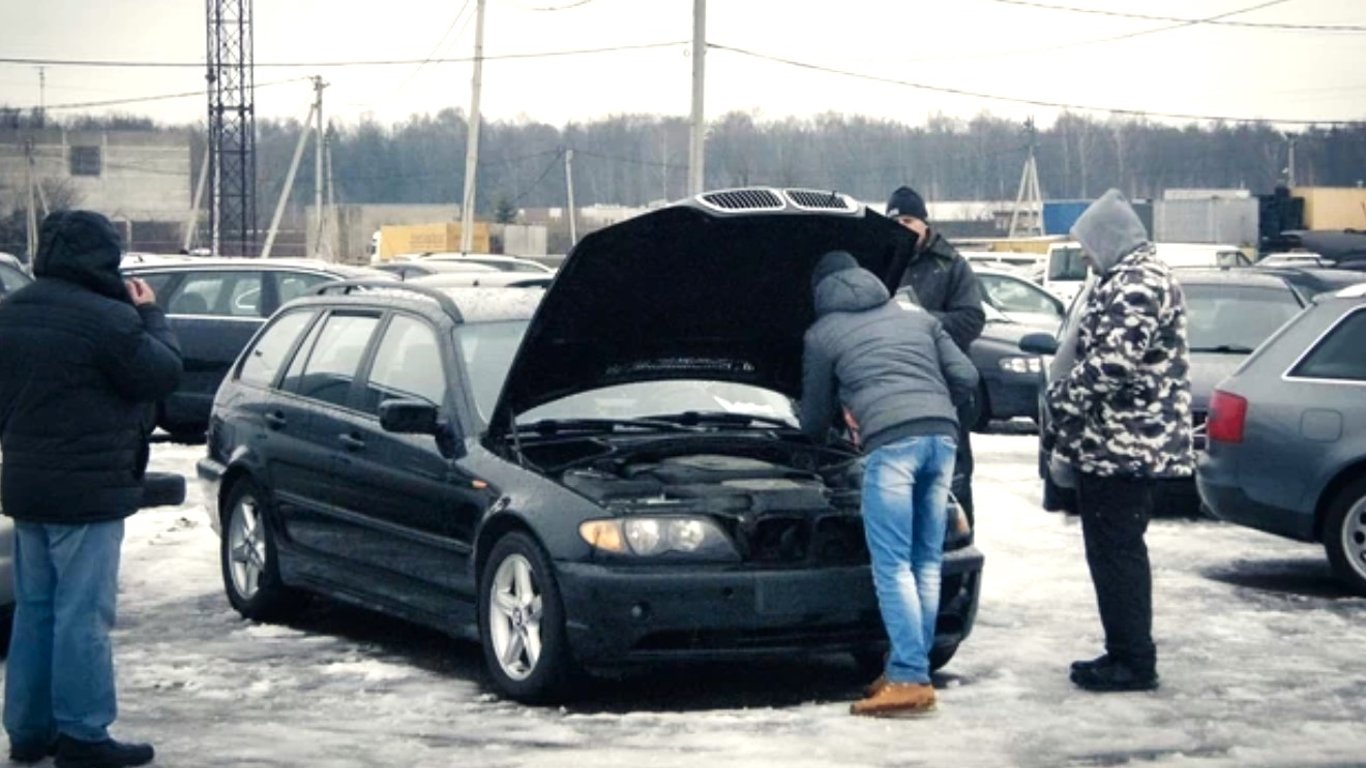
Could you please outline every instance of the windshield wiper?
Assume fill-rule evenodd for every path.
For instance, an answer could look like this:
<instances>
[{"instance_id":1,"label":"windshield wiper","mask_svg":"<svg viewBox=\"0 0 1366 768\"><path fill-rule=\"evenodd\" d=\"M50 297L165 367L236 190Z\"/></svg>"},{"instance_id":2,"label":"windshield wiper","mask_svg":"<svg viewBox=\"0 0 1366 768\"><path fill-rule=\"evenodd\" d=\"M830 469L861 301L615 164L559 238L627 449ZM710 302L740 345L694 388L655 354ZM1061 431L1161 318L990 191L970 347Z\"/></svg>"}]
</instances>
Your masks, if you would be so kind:
<instances>
[{"instance_id":1,"label":"windshield wiper","mask_svg":"<svg viewBox=\"0 0 1366 768\"><path fill-rule=\"evenodd\" d=\"M671 422L687 426L698 426L702 425L745 426L760 424L790 429L796 429L795 425L781 418L739 412L721 411L687 411L679 413L649 416L650 420Z\"/></svg>"},{"instance_id":2,"label":"windshield wiper","mask_svg":"<svg viewBox=\"0 0 1366 768\"><path fill-rule=\"evenodd\" d=\"M649 431L694 432L692 428L665 420L645 418L627 419L595 418L573 418L569 419L544 419L526 424L517 424L516 428L519 433L530 432L546 435L565 433L609 433L619 431Z\"/></svg>"},{"instance_id":3,"label":"windshield wiper","mask_svg":"<svg viewBox=\"0 0 1366 768\"><path fill-rule=\"evenodd\" d=\"M1236 345L1224 344L1215 346L1203 347L1192 347L1189 351L1193 353L1239 354L1249 354L1253 352L1253 348L1241 345Z\"/></svg>"}]
</instances>

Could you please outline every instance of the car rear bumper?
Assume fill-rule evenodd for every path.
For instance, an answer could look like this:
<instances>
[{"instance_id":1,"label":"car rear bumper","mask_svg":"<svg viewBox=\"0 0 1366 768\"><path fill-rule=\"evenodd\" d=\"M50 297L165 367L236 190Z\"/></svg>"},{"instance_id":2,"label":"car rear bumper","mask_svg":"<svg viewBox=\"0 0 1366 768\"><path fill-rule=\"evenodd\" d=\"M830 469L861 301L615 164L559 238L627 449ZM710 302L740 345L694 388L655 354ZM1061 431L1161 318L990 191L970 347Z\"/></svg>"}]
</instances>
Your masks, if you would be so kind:
<instances>
[{"instance_id":1,"label":"car rear bumper","mask_svg":"<svg viewBox=\"0 0 1366 768\"><path fill-rule=\"evenodd\" d=\"M1206 454L1202 454L1198 461L1196 480L1200 497L1216 517L1229 522L1297 540L1309 542L1316 541L1313 512L1307 513L1266 504L1249 496L1236 480L1236 476Z\"/></svg>"},{"instance_id":2,"label":"car rear bumper","mask_svg":"<svg viewBox=\"0 0 1366 768\"><path fill-rule=\"evenodd\" d=\"M700 565L689 572L673 568L649 571L582 563L559 563L558 570L561 594L566 610L568 639L575 659L589 667L606 667L671 660L723 660L798 653L861 651L885 647L886 640L868 566L856 566L802 570L725 570ZM969 635L975 620L984 556L973 546L945 553L936 647L954 646Z\"/></svg>"},{"instance_id":3,"label":"car rear bumper","mask_svg":"<svg viewBox=\"0 0 1366 768\"><path fill-rule=\"evenodd\" d=\"M218 504L222 479L225 469L224 465L210 458L202 458L196 462L196 473L201 486L203 502L211 526L215 533L221 535L221 518Z\"/></svg>"}]
</instances>

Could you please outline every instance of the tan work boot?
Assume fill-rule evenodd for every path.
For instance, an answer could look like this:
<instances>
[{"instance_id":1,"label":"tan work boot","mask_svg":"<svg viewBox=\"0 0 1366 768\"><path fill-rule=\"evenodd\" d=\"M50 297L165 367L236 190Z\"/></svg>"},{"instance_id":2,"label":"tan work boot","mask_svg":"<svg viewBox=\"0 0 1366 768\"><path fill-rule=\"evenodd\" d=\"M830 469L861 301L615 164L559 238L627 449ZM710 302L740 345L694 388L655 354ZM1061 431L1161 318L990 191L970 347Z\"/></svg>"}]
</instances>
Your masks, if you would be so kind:
<instances>
[{"instance_id":1,"label":"tan work boot","mask_svg":"<svg viewBox=\"0 0 1366 768\"><path fill-rule=\"evenodd\" d=\"M879 675L876 679L864 687L863 692L865 698L871 698L875 696L889 683L885 673Z\"/></svg>"},{"instance_id":2,"label":"tan work boot","mask_svg":"<svg viewBox=\"0 0 1366 768\"><path fill-rule=\"evenodd\" d=\"M851 704L850 711L854 715L877 716L892 716L921 713L933 709L936 702L935 692L931 684L901 683L888 682L874 694L864 699Z\"/></svg>"}]
</instances>

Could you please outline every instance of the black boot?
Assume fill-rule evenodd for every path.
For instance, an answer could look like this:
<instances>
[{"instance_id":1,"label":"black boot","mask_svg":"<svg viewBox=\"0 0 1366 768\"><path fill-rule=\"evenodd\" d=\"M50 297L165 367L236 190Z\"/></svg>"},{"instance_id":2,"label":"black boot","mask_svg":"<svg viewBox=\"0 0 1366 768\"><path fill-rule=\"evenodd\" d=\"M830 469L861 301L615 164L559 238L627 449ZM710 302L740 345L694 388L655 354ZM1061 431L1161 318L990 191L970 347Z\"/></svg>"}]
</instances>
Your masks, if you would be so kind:
<instances>
[{"instance_id":1,"label":"black boot","mask_svg":"<svg viewBox=\"0 0 1366 768\"><path fill-rule=\"evenodd\" d=\"M1158 688L1158 676L1151 668L1141 669L1113 659L1107 659L1105 663L1095 666L1072 670L1070 678L1075 685L1086 690L1098 692L1137 691L1152 690Z\"/></svg>"},{"instance_id":2,"label":"black boot","mask_svg":"<svg viewBox=\"0 0 1366 768\"><path fill-rule=\"evenodd\" d=\"M1107 652L1093 659L1073 661L1070 667L1070 671L1074 673L1082 670L1093 669L1110 663L1111 659Z\"/></svg>"},{"instance_id":3,"label":"black boot","mask_svg":"<svg viewBox=\"0 0 1366 768\"><path fill-rule=\"evenodd\" d=\"M28 744L22 743L11 743L9 758L11 762L22 764L32 764L37 763L55 754L56 744L53 740L53 742Z\"/></svg>"},{"instance_id":4,"label":"black boot","mask_svg":"<svg viewBox=\"0 0 1366 768\"><path fill-rule=\"evenodd\" d=\"M143 765L152 761L154 756L154 750L150 744L140 743L125 743L116 741L111 738L101 742L87 742L69 738L63 735L58 738L55 760L56 768L124 768Z\"/></svg>"}]
</instances>

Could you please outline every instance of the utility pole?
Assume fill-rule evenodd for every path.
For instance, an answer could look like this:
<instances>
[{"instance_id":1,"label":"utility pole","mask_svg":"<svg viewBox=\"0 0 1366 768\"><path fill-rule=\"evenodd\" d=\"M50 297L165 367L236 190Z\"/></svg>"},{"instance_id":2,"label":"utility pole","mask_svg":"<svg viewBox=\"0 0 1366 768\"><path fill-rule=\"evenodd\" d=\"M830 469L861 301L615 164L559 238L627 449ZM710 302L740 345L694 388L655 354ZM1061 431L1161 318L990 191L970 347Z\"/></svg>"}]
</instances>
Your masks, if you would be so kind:
<instances>
[{"instance_id":1,"label":"utility pole","mask_svg":"<svg viewBox=\"0 0 1366 768\"><path fill-rule=\"evenodd\" d=\"M564 154L565 169L567 188L568 216L571 242L571 247L577 243L576 224L576 217L574 197L574 189L572 177L572 171L573 149L567 149Z\"/></svg>"},{"instance_id":2,"label":"utility pole","mask_svg":"<svg viewBox=\"0 0 1366 768\"><path fill-rule=\"evenodd\" d=\"M36 181L34 173L33 144L31 135L25 141L27 188L27 251L28 263L32 265L38 246L38 224L35 206L34 191Z\"/></svg>"},{"instance_id":3,"label":"utility pole","mask_svg":"<svg viewBox=\"0 0 1366 768\"><path fill-rule=\"evenodd\" d=\"M323 162L324 158L323 133L323 91L327 86L320 76L313 76L313 81L315 92L315 100L312 111L316 119L315 128L315 178L314 182L315 202L315 247L313 257L318 258L321 252L321 247L323 220L323 212L322 205L324 173Z\"/></svg>"},{"instance_id":4,"label":"utility pole","mask_svg":"<svg viewBox=\"0 0 1366 768\"><path fill-rule=\"evenodd\" d=\"M1036 157L1035 158L1036 130L1032 117L1026 121L1025 130L1028 140L1028 154L1023 171L1015 205L1012 211L1009 227L1008 236L1013 238L1019 234L1043 235L1042 197L1038 181ZM1020 222L1020 215L1027 205L1028 221L1023 226L1017 227Z\"/></svg>"},{"instance_id":5,"label":"utility pole","mask_svg":"<svg viewBox=\"0 0 1366 768\"><path fill-rule=\"evenodd\" d=\"M1295 160L1296 138L1293 133L1287 133L1288 145L1288 166L1287 170L1288 178L1288 186L1292 188L1296 185L1296 164Z\"/></svg>"},{"instance_id":6,"label":"utility pole","mask_svg":"<svg viewBox=\"0 0 1366 768\"><path fill-rule=\"evenodd\" d=\"M689 195L696 195L702 193L704 186L704 147L705 143L704 84L706 41L705 36L705 18L706 0L694 0L694 30L692 48L692 85L691 128L689 152Z\"/></svg>"},{"instance_id":7,"label":"utility pole","mask_svg":"<svg viewBox=\"0 0 1366 768\"><path fill-rule=\"evenodd\" d=\"M315 102L310 108L309 114L302 126L301 134L292 159L280 197L278 201L260 258L265 259L269 258L282 216L288 200L291 194L294 181L309 134L312 129L312 124L317 103Z\"/></svg>"},{"instance_id":8,"label":"utility pole","mask_svg":"<svg viewBox=\"0 0 1366 768\"><path fill-rule=\"evenodd\" d=\"M473 235L480 115L480 97L482 73L485 0L477 0L474 64L472 82L471 105L467 131L467 138L464 193L462 206L461 251L468 254L473 248Z\"/></svg>"},{"instance_id":9,"label":"utility pole","mask_svg":"<svg viewBox=\"0 0 1366 768\"><path fill-rule=\"evenodd\" d=\"M198 228L198 219L210 166L210 154L206 143L206 150L202 161L191 208L185 228L183 244L183 249L188 253L194 241Z\"/></svg>"},{"instance_id":10,"label":"utility pole","mask_svg":"<svg viewBox=\"0 0 1366 768\"><path fill-rule=\"evenodd\" d=\"M328 214L328 221L335 221L336 215L332 159L331 135L324 135L322 140L325 147L326 184L327 194L326 203ZM330 238L327 242L328 254L336 261L336 254L332 251Z\"/></svg>"},{"instance_id":11,"label":"utility pole","mask_svg":"<svg viewBox=\"0 0 1366 768\"><path fill-rule=\"evenodd\" d=\"M39 107L36 120L38 127L45 127L45 67L38 67L40 91Z\"/></svg>"}]
</instances>

